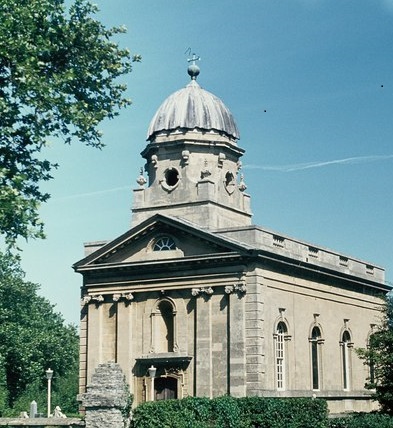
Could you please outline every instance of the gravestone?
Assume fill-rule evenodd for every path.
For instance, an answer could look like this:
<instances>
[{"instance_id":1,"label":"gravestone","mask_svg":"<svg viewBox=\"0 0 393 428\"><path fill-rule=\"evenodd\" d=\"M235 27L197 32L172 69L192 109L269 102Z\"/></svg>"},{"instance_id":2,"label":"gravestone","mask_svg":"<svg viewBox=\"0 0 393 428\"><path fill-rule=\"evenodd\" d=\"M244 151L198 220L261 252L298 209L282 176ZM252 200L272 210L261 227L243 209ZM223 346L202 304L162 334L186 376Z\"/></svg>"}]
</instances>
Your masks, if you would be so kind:
<instances>
[{"instance_id":1,"label":"gravestone","mask_svg":"<svg viewBox=\"0 0 393 428\"><path fill-rule=\"evenodd\" d=\"M30 418L35 418L37 414L37 404L35 400L33 400L30 404Z\"/></svg>"}]
</instances>

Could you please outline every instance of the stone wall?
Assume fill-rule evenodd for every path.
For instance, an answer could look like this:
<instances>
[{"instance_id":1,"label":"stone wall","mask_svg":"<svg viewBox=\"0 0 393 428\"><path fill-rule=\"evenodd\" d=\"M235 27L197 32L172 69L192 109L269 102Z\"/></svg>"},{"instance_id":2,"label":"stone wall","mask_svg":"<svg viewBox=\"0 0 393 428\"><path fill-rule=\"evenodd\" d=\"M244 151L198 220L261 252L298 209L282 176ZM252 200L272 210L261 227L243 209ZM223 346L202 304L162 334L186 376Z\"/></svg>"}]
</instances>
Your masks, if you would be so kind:
<instances>
[{"instance_id":1,"label":"stone wall","mask_svg":"<svg viewBox=\"0 0 393 428\"><path fill-rule=\"evenodd\" d=\"M98 366L93 375L90 383L88 384L86 393L80 395L79 398L85 411L85 416L86 428L124 428L128 423L130 407L130 396L125 377L120 367L117 363L105 363Z\"/></svg>"},{"instance_id":2,"label":"stone wall","mask_svg":"<svg viewBox=\"0 0 393 428\"><path fill-rule=\"evenodd\" d=\"M129 424L129 420L131 401L128 386L125 380L125 377L119 365L115 363L106 363L98 366L92 377L91 383L87 387L87 392L78 397L85 411L85 420L74 418L0 418L0 426L15 427L27 427L44 428L61 427L74 428L78 427L93 428L126 428Z\"/></svg>"},{"instance_id":3,"label":"stone wall","mask_svg":"<svg viewBox=\"0 0 393 428\"><path fill-rule=\"evenodd\" d=\"M0 418L0 426L13 427L28 427L41 428L64 427L71 428L80 427L84 427L86 423L82 420L77 418L33 418Z\"/></svg>"}]
</instances>

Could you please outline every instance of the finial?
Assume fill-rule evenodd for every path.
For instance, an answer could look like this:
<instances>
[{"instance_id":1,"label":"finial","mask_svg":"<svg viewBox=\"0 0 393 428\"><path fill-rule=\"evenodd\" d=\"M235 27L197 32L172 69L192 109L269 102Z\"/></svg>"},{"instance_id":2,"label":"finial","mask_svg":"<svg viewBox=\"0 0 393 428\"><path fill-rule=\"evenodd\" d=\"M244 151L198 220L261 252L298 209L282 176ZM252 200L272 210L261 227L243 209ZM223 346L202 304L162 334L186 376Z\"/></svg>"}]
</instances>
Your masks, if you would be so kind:
<instances>
[{"instance_id":1,"label":"finial","mask_svg":"<svg viewBox=\"0 0 393 428\"><path fill-rule=\"evenodd\" d=\"M136 181L139 185L142 189L143 187L147 182L148 181L144 178L143 173L143 169L141 166L140 170L140 174Z\"/></svg>"},{"instance_id":2,"label":"finial","mask_svg":"<svg viewBox=\"0 0 393 428\"><path fill-rule=\"evenodd\" d=\"M189 75L190 75L192 80L196 80L196 78L199 74L200 72L200 68L196 65L196 61L202 59L194 53L193 52L192 58L187 59L188 62L191 63L188 67L187 71Z\"/></svg>"}]
</instances>

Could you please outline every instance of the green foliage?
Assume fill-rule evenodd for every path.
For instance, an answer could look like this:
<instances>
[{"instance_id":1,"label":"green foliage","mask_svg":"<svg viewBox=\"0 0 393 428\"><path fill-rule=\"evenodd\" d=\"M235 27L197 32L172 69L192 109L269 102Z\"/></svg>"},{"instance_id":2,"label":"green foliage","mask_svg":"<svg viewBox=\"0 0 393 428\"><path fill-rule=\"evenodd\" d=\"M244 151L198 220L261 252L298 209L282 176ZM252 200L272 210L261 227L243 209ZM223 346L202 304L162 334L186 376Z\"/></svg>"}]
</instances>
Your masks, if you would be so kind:
<instances>
[{"instance_id":1,"label":"green foliage","mask_svg":"<svg viewBox=\"0 0 393 428\"><path fill-rule=\"evenodd\" d=\"M17 414L22 410L27 411L26 404L33 400L40 401L40 394L45 396L46 382L45 370L50 367L54 370L53 385L53 399L57 400L64 411L76 411L75 397L77 392L78 350L78 337L74 326L66 326L60 314L54 312L53 306L44 298L38 295L38 285L23 280L24 275L16 258L9 255L0 254L0 377L0 399L2 385L6 386L7 394L6 405L14 409Z\"/></svg>"},{"instance_id":2,"label":"green foliage","mask_svg":"<svg viewBox=\"0 0 393 428\"><path fill-rule=\"evenodd\" d=\"M75 354L77 358L75 359L63 376L59 377L55 376L54 383L54 389L52 395L52 399L53 407L57 406L57 405L61 407L63 413L68 414L66 415L79 413L79 404L76 399L79 389L79 362L78 358L79 348L78 349L79 339L77 339L77 349L75 349Z\"/></svg>"},{"instance_id":3,"label":"green foliage","mask_svg":"<svg viewBox=\"0 0 393 428\"><path fill-rule=\"evenodd\" d=\"M59 137L69 144L75 139L94 147L102 148L101 135L97 125L106 118L114 118L120 109L130 104L130 100L124 97L126 86L117 83L117 78L130 72L132 61L140 61L140 56L131 57L128 50L120 48L112 39L125 31L122 27L106 29L94 16L98 8L87 0L75 0L67 11L64 0L0 0L0 219L0 233L5 236L7 244L13 246L17 238L43 237L43 226L38 215L39 204L46 201L50 196L39 189L39 182L51 179L51 171L58 165L40 156L50 137Z\"/></svg>"},{"instance_id":4,"label":"green foliage","mask_svg":"<svg viewBox=\"0 0 393 428\"><path fill-rule=\"evenodd\" d=\"M170 428L206 428L210 426L207 422L211 413L211 401L206 398L201 398L197 397L193 398L190 397L182 400L170 400L154 402L147 402L137 407L134 411L132 425L133 428L147 428L151 427Z\"/></svg>"},{"instance_id":5,"label":"green foliage","mask_svg":"<svg viewBox=\"0 0 393 428\"><path fill-rule=\"evenodd\" d=\"M132 408L133 398L133 394L130 393L129 386L127 383L125 386L126 389L127 399L126 405L121 409L121 411L124 423L128 428L128 421L129 423L131 416L132 418Z\"/></svg>"},{"instance_id":6,"label":"green foliage","mask_svg":"<svg viewBox=\"0 0 393 428\"><path fill-rule=\"evenodd\" d=\"M47 390L45 390L39 380L36 380L26 386L25 390L13 401L12 406L5 409L3 416L6 417L18 416L21 412L26 411L29 413L30 405L33 400L37 402L37 408L39 413L46 414L47 410Z\"/></svg>"},{"instance_id":7,"label":"green foliage","mask_svg":"<svg viewBox=\"0 0 393 428\"><path fill-rule=\"evenodd\" d=\"M225 396L210 400L206 398L192 397L181 400L173 400L153 402L149 402L142 404L135 409L132 428L152 428L158 426L165 428L283 428L324 428L328 427L327 416L327 405L325 401L302 398L290 398L286 399L255 397L249 397L237 399L229 396Z\"/></svg>"},{"instance_id":8,"label":"green foliage","mask_svg":"<svg viewBox=\"0 0 393 428\"><path fill-rule=\"evenodd\" d=\"M329 428L393 428L393 418L386 414L373 413L369 414L357 414L352 416L340 418L330 419L329 422Z\"/></svg>"},{"instance_id":9,"label":"green foliage","mask_svg":"<svg viewBox=\"0 0 393 428\"><path fill-rule=\"evenodd\" d=\"M212 411L212 415L214 415L215 425L213 425L217 427L238 428L244 426L243 424L241 410L238 400L230 396L223 396L212 400L211 407Z\"/></svg>"},{"instance_id":10,"label":"green foliage","mask_svg":"<svg viewBox=\"0 0 393 428\"><path fill-rule=\"evenodd\" d=\"M52 413L55 406L61 406L62 412L69 416L72 414L76 414L79 412L78 403L76 399L78 392L78 367L75 366L73 370L71 370L63 376L59 378L54 377L53 382L53 387L51 395L52 409ZM12 404L12 408L7 408L4 415L12 416L16 416L25 411L29 412L30 404L32 400L36 401L39 414L40 413L46 414L47 410L47 385L41 381L43 379L38 379L26 386L26 388Z\"/></svg>"},{"instance_id":11,"label":"green foliage","mask_svg":"<svg viewBox=\"0 0 393 428\"><path fill-rule=\"evenodd\" d=\"M367 349L358 349L357 352L361 359L363 359L365 364L369 366L372 375L368 380L365 386L369 389L374 390L375 388L374 398L380 403L382 411L387 413L393 415L393 301L392 297L386 297L385 302L382 308L382 315L380 324L371 336L369 341L369 345Z\"/></svg>"},{"instance_id":12,"label":"green foliage","mask_svg":"<svg viewBox=\"0 0 393 428\"><path fill-rule=\"evenodd\" d=\"M8 399L8 393L6 381L6 377L4 359L2 355L0 353L0 415L3 414L7 407Z\"/></svg>"},{"instance_id":13,"label":"green foliage","mask_svg":"<svg viewBox=\"0 0 393 428\"><path fill-rule=\"evenodd\" d=\"M238 400L242 403L244 418L250 421L248 426L252 427L267 428L279 428L284 427L293 428L297 427L308 428L323 428L327 426L327 403L323 400L314 400L307 398L284 398L280 399L276 398L245 397Z\"/></svg>"}]
</instances>

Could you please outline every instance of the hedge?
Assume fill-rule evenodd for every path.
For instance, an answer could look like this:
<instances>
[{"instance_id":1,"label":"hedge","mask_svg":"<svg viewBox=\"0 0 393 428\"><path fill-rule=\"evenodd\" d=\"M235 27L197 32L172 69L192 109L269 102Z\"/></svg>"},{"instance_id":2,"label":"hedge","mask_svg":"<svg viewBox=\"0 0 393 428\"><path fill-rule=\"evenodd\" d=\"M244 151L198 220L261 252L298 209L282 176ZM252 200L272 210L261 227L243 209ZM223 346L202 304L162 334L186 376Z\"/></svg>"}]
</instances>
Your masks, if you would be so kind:
<instances>
[{"instance_id":1,"label":"hedge","mask_svg":"<svg viewBox=\"0 0 393 428\"><path fill-rule=\"evenodd\" d=\"M252 397L239 398L239 402L243 409L242 413L244 418L248 421L247 427L270 428L324 428L328 426L327 421L328 410L326 401L317 399L303 398L274 398Z\"/></svg>"},{"instance_id":2,"label":"hedge","mask_svg":"<svg viewBox=\"0 0 393 428\"><path fill-rule=\"evenodd\" d=\"M368 414L365 413L361 414L356 414L352 416L340 418L331 419L329 422L329 428L393 428L393 417L386 414L372 413Z\"/></svg>"},{"instance_id":3,"label":"hedge","mask_svg":"<svg viewBox=\"0 0 393 428\"><path fill-rule=\"evenodd\" d=\"M136 408L133 415L132 428L138 428L185 428L328 428L327 412L327 403L323 400L304 398L271 398L255 397L235 398L228 396L223 396L211 400L207 398L195 397L190 397L180 400L169 400L143 403Z\"/></svg>"}]
</instances>

